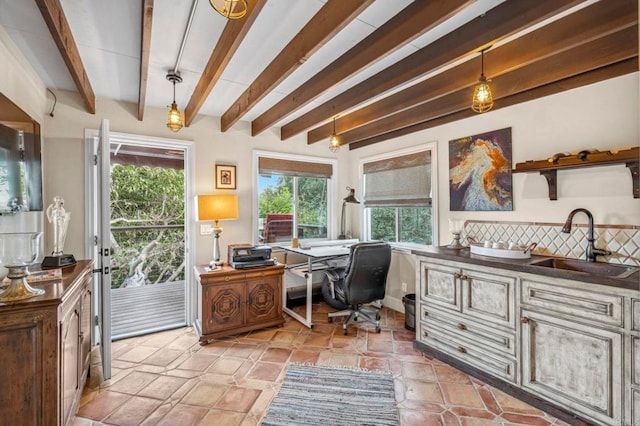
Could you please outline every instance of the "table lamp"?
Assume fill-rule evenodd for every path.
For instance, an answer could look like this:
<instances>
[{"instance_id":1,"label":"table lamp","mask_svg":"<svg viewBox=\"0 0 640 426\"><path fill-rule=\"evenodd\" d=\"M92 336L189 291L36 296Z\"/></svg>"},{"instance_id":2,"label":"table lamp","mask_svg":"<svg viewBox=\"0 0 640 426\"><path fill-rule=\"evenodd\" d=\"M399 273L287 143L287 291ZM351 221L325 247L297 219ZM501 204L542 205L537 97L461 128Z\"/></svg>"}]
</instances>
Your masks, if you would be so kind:
<instances>
[{"instance_id":1,"label":"table lamp","mask_svg":"<svg viewBox=\"0 0 640 426\"><path fill-rule=\"evenodd\" d=\"M341 212L341 219L340 234L338 239L346 239L345 228L345 223L346 219L345 215L346 211L345 211L347 203L359 204L360 202L356 199L355 194L355 189L347 186L346 188L350 193L343 200Z\"/></svg>"},{"instance_id":2,"label":"table lamp","mask_svg":"<svg viewBox=\"0 0 640 426\"><path fill-rule=\"evenodd\" d=\"M219 242L219 237L223 230L219 225L219 220L237 219L239 217L238 212L238 199L237 195L201 195L197 196L197 221L214 221L213 233L214 235L213 259L210 263L211 267L222 265Z\"/></svg>"},{"instance_id":3,"label":"table lamp","mask_svg":"<svg viewBox=\"0 0 640 426\"><path fill-rule=\"evenodd\" d=\"M452 242L448 246L449 248L456 249L460 249L464 247L460 242L460 238L464 224L464 220L453 218L449 218L449 229L453 237Z\"/></svg>"}]
</instances>

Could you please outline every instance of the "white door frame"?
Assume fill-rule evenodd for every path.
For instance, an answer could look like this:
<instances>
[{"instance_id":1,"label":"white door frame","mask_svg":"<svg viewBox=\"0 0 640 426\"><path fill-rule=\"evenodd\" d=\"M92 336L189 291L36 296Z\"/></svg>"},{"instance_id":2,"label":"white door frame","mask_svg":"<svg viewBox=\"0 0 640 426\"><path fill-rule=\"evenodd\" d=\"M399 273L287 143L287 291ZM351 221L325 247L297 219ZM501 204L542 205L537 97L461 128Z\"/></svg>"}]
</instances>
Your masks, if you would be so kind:
<instances>
[{"instance_id":1,"label":"white door frame","mask_svg":"<svg viewBox=\"0 0 640 426\"><path fill-rule=\"evenodd\" d=\"M197 291L193 277L193 272L195 249L195 240L192 236L195 228L195 219L194 205L192 201L195 197L194 188L195 173L194 142L181 140L139 135L114 132L110 132L110 142L136 145L157 148L172 148L184 150L184 161L185 183L184 191L185 213L185 311L185 318L188 326L192 325L197 315ZM94 129L85 129L85 151L87 168L85 175L85 200L86 210L85 233L87 240L85 247L85 255L88 259L93 257L93 248L92 221L95 217L96 212L92 202L94 182L94 176L91 170L95 161L93 152L90 148L99 135L99 131Z\"/></svg>"}]
</instances>

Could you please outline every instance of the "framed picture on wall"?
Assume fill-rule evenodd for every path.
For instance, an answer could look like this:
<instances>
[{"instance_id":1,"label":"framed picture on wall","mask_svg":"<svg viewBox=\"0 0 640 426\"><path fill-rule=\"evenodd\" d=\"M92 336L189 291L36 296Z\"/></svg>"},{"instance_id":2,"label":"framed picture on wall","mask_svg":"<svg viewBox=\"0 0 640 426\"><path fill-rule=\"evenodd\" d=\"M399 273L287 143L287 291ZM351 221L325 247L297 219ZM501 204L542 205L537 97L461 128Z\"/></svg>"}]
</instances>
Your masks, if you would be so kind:
<instances>
[{"instance_id":1,"label":"framed picture on wall","mask_svg":"<svg viewBox=\"0 0 640 426\"><path fill-rule=\"evenodd\" d=\"M230 165L216 165L215 167L216 181L215 185L216 189L236 189L236 166Z\"/></svg>"}]
</instances>

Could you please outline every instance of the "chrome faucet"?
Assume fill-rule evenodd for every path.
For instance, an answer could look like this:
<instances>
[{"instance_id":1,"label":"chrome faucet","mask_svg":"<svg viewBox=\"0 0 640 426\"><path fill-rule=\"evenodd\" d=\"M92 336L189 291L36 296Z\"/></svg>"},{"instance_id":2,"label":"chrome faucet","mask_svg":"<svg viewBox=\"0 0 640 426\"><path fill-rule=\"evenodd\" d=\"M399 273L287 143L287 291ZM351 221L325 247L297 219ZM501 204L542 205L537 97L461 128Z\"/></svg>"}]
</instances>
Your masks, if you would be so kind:
<instances>
[{"instance_id":1,"label":"chrome faucet","mask_svg":"<svg viewBox=\"0 0 640 426\"><path fill-rule=\"evenodd\" d=\"M592 214L587 209L581 208L577 208L570 213L561 231L564 233L570 233L571 231L572 221L575 214L579 212L582 212L586 214L588 218L588 232L587 239L588 243L586 251L586 260L590 262L596 262L596 256L607 256L611 255L611 252L607 250L598 248L595 247L594 226L594 222Z\"/></svg>"}]
</instances>

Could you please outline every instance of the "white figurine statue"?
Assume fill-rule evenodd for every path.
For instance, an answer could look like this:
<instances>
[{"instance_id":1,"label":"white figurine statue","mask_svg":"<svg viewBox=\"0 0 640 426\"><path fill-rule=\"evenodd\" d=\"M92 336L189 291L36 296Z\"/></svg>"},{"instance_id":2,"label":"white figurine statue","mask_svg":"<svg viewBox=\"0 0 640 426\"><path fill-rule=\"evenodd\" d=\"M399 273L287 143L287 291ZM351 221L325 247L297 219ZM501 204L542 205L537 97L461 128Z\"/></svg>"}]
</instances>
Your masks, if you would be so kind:
<instances>
[{"instance_id":1,"label":"white figurine statue","mask_svg":"<svg viewBox=\"0 0 640 426\"><path fill-rule=\"evenodd\" d=\"M54 204L52 204L47 207L46 214L49 222L53 224L54 242L53 256L61 256L63 253L63 249L71 213L66 211L64 207L64 202L63 198L59 196L54 196Z\"/></svg>"}]
</instances>

